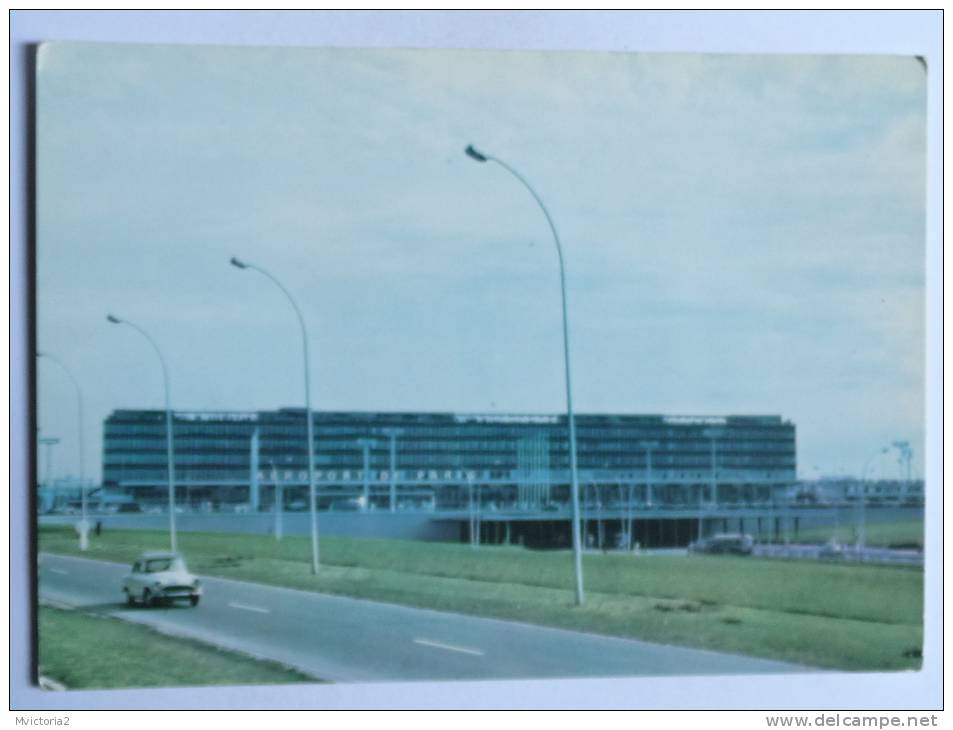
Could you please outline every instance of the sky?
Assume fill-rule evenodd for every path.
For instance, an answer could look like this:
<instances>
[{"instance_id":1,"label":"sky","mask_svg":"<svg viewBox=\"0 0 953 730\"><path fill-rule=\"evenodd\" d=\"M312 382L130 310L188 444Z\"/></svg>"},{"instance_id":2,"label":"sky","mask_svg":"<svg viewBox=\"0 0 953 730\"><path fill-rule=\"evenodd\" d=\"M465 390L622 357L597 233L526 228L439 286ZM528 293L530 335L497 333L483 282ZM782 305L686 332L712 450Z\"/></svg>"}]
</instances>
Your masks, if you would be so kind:
<instances>
[{"instance_id":1,"label":"sky","mask_svg":"<svg viewBox=\"0 0 953 730\"><path fill-rule=\"evenodd\" d=\"M102 420L115 408L164 408L161 369L148 343L131 328L107 323L107 312L134 322L155 338L169 366L172 404L176 410L252 410L304 405L300 330L286 298L263 276L227 265L234 254L278 277L299 303L310 333L312 403L315 409L555 413L565 411L558 260L546 220L527 190L499 165L475 163L462 152L471 143L520 170L545 202L559 231L565 254L574 404L579 413L778 414L796 424L799 476L859 474L869 459L871 476L900 477L895 453L870 457L895 439L912 442L915 475L922 474L924 440L926 75L913 57L307 49L52 43L40 47L37 65L37 346L65 363L84 387L87 477L100 477ZM70 383L53 362L38 364L38 422L42 435L58 436L53 474L78 472L76 405Z\"/></svg>"}]
</instances>

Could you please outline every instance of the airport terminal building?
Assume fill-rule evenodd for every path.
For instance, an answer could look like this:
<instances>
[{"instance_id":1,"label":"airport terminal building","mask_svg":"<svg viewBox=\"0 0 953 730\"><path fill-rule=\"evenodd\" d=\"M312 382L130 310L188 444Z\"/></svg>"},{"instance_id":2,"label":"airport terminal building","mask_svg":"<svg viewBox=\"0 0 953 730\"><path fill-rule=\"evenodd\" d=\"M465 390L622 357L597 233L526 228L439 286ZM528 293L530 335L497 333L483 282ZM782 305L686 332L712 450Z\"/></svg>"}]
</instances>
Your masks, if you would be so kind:
<instances>
[{"instance_id":1,"label":"airport terminal building","mask_svg":"<svg viewBox=\"0 0 953 730\"><path fill-rule=\"evenodd\" d=\"M565 416L438 413L317 412L313 414L315 473L320 509L368 511L422 509L441 511L467 510L476 502L483 511L554 512L568 509L570 497L568 430ZM588 510L618 507L694 510L726 505L763 506L775 502L796 480L795 426L779 416L728 416L598 415L576 415L578 467L583 508ZM175 412L174 421L176 500L185 509L267 511L280 499L286 510L304 509L308 494L305 410L298 408L252 412ZM105 488L127 494L144 506L167 503L165 412L158 410L116 410L104 422L103 478Z\"/></svg>"}]
</instances>

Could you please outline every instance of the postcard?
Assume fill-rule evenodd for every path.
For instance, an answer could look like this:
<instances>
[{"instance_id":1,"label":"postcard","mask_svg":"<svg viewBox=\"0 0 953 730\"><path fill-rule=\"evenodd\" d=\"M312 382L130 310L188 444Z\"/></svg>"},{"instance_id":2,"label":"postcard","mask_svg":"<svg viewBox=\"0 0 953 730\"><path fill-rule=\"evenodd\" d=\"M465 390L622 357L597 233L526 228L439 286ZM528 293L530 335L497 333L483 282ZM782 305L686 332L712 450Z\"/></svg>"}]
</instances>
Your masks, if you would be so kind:
<instances>
[{"instance_id":1,"label":"postcard","mask_svg":"<svg viewBox=\"0 0 953 730\"><path fill-rule=\"evenodd\" d=\"M268 684L752 675L918 671L924 657L926 63L916 56L763 55L237 47L49 42L36 56L37 681L51 690Z\"/></svg>"}]
</instances>

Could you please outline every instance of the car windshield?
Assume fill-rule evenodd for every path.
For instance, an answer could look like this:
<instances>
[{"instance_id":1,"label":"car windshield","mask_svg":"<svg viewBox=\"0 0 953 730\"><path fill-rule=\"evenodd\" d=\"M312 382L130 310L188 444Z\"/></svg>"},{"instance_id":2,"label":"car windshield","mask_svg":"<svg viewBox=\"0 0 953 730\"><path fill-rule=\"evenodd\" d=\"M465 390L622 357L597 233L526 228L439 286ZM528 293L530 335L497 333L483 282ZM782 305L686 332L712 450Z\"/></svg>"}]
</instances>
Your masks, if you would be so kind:
<instances>
[{"instance_id":1,"label":"car windshield","mask_svg":"<svg viewBox=\"0 0 953 730\"><path fill-rule=\"evenodd\" d=\"M169 571L185 571L183 560L176 558L161 558L146 560L144 564L144 572L151 573Z\"/></svg>"}]
</instances>

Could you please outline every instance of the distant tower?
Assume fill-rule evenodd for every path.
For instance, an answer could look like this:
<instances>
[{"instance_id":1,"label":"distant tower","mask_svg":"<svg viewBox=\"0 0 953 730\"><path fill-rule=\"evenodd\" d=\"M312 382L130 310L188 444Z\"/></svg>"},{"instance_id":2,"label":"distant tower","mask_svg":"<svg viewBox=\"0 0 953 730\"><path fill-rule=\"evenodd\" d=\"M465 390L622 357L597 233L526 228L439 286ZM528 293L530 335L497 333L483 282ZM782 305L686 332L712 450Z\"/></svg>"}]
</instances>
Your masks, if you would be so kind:
<instances>
[{"instance_id":1,"label":"distant tower","mask_svg":"<svg viewBox=\"0 0 953 730\"><path fill-rule=\"evenodd\" d=\"M41 445L46 446L45 483L47 486L51 486L53 481L52 470L52 447L58 444L61 440L57 437L42 437L38 440Z\"/></svg>"},{"instance_id":2,"label":"distant tower","mask_svg":"<svg viewBox=\"0 0 953 730\"><path fill-rule=\"evenodd\" d=\"M909 492L911 484L911 466L913 451L908 441L895 441L891 444L900 451L900 461L904 466L905 481L904 488L904 492Z\"/></svg>"},{"instance_id":3,"label":"distant tower","mask_svg":"<svg viewBox=\"0 0 953 730\"><path fill-rule=\"evenodd\" d=\"M52 487L52 455L53 447L59 443L60 439L56 437L39 437L39 443L46 447L45 481L42 482L45 486L42 497L38 496L37 499L42 501L41 507L44 512L54 508L56 501L56 494ZM40 486L41 481L37 473L37 486Z\"/></svg>"}]
</instances>

